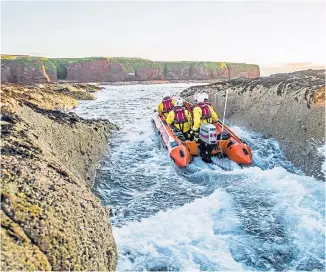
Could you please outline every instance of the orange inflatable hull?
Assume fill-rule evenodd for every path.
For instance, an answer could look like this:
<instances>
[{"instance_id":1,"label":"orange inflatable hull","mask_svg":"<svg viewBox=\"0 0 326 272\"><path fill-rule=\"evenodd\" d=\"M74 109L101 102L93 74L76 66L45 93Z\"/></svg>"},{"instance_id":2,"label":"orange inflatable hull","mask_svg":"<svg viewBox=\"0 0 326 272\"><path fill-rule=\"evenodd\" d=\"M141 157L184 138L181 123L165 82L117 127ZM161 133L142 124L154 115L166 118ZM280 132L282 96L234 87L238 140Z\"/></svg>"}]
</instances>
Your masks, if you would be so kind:
<instances>
[{"instance_id":1,"label":"orange inflatable hull","mask_svg":"<svg viewBox=\"0 0 326 272\"><path fill-rule=\"evenodd\" d=\"M173 131L168 124L166 124L164 117L157 114L153 117L152 121L158 132L161 138L162 143L169 153L170 157L178 167L186 167L191 161L192 156L199 156L199 144L194 141L182 141L175 135ZM236 163L240 165L250 165L252 162L252 153L250 147L239 138L226 126L224 126L224 131L226 131L232 136L226 140L219 140L218 149L213 151L211 155L218 155L218 153L221 153L228 158ZM219 121L218 123L214 124L217 130L218 134L222 132L222 125Z\"/></svg>"},{"instance_id":2,"label":"orange inflatable hull","mask_svg":"<svg viewBox=\"0 0 326 272\"><path fill-rule=\"evenodd\" d=\"M228 127L224 125L224 131L228 131L231 136L228 140L219 140L218 149L213 151L212 154L215 155L220 152L228 158L233 161L240 165L250 165L252 162L252 153L250 147L234 134ZM184 143L187 147L189 151L192 156L198 156L198 143L191 141L185 141ZM216 128L219 135L222 131L222 125L220 122L213 124Z\"/></svg>"},{"instance_id":3,"label":"orange inflatable hull","mask_svg":"<svg viewBox=\"0 0 326 272\"><path fill-rule=\"evenodd\" d=\"M177 138L170 126L166 124L165 119L165 118L158 115L156 115L152 120L161 138L161 140L164 146L167 150L170 156L170 157L178 167L184 168L185 167L190 163L191 159L191 155L188 149L182 142L179 138Z\"/></svg>"}]
</instances>

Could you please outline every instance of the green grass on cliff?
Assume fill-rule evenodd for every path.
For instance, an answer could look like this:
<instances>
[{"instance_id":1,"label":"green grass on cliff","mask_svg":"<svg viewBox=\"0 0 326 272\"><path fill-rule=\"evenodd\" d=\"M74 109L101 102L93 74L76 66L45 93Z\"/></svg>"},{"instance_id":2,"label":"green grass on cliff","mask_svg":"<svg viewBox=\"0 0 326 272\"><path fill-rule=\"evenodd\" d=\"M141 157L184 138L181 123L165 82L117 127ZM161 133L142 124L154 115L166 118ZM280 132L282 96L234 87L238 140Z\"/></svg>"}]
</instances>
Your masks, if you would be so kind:
<instances>
[{"instance_id":1,"label":"green grass on cliff","mask_svg":"<svg viewBox=\"0 0 326 272\"><path fill-rule=\"evenodd\" d=\"M1 61L8 62L13 62L24 65L25 66L29 68L37 67L38 68L42 68L42 63L46 72L56 72L56 66L48 59L44 57L23 56L5 55L1 55Z\"/></svg>"},{"instance_id":2,"label":"green grass on cliff","mask_svg":"<svg viewBox=\"0 0 326 272\"><path fill-rule=\"evenodd\" d=\"M129 58L117 57L113 57L109 59L111 63L112 62L117 62L124 66L125 69L127 73L134 73L137 69L142 68L160 68L162 67L158 64L150 60L138 58Z\"/></svg>"},{"instance_id":3,"label":"green grass on cliff","mask_svg":"<svg viewBox=\"0 0 326 272\"><path fill-rule=\"evenodd\" d=\"M65 80L67 77L67 70L66 66L69 62L68 59L60 58L53 58L55 59L50 58L49 60L55 65L57 73L57 78L60 80Z\"/></svg>"},{"instance_id":4,"label":"green grass on cliff","mask_svg":"<svg viewBox=\"0 0 326 272\"><path fill-rule=\"evenodd\" d=\"M52 62L48 59L44 57L41 57L40 59L43 64L45 68L45 71L48 72L57 73L57 69L53 62Z\"/></svg>"},{"instance_id":5,"label":"green grass on cliff","mask_svg":"<svg viewBox=\"0 0 326 272\"><path fill-rule=\"evenodd\" d=\"M225 62L200 62L196 64L199 66L210 70L221 71L225 68L226 68L226 66Z\"/></svg>"},{"instance_id":6,"label":"green grass on cliff","mask_svg":"<svg viewBox=\"0 0 326 272\"><path fill-rule=\"evenodd\" d=\"M21 56L17 55L18 56L8 55L1 55L1 61L4 62L14 62L23 65L28 68L42 68L42 64L44 65L40 57L25 56Z\"/></svg>"},{"instance_id":7,"label":"green grass on cliff","mask_svg":"<svg viewBox=\"0 0 326 272\"><path fill-rule=\"evenodd\" d=\"M231 70L235 73L239 73L243 71L247 71L252 72L259 71L259 66L254 64L236 63L214 62L183 61L172 61L168 62L160 61L153 61L141 58L105 57L96 57L74 58L53 58L37 57L21 55L7 55L1 54L1 62L18 62L30 68L34 67L41 68L43 63L46 72L57 73L57 78L63 80L67 79L67 68L69 64L82 63L97 60L106 60L112 62L118 62L124 67L127 73L135 73L136 70L140 68L161 68L165 77L169 69L178 68L190 69L192 67L196 67L219 72L223 71L224 69Z\"/></svg>"},{"instance_id":8,"label":"green grass on cliff","mask_svg":"<svg viewBox=\"0 0 326 272\"><path fill-rule=\"evenodd\" d=\"M12 60L17 58L17 56L11 55L1 54L1 60Z\"/></svg>"},{"instance_id":9,"label":"green grass on cliff","mask_svg":"<svg viewBox=\"0 0 326 272\"><path fill-rule=\"evenodd\" d=\"M224 62L206 62L186 61L178 61L164 62L160 61L162 62L156 62L157 64L161 66L162 69L165 76L167 75L168 68L169 69L175 67L182 67L191 69L189 68L193 67L200 67L206 70L211 70L215 71L220 72L224 69L228 69L226 67L226 63Z\"/></svg>"}]
</instances>

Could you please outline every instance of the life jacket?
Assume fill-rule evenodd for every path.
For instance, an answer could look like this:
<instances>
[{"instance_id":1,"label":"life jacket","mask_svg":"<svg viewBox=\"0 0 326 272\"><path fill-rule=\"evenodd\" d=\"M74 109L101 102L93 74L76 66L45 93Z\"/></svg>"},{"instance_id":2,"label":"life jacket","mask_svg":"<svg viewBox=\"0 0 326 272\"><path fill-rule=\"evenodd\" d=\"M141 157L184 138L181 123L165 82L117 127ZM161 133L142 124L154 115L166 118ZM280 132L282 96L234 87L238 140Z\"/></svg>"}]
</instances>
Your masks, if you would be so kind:
<instances>
[{"instance_id":1,"label":"life jacket","mask_svg":"<svg viewBox=\"0 0 326 272\"><path fill-rule=\"evenodd\" d=\"M207 120L211 118L211 114L209 104L208 104L205 102L201 103L199 103L196 105L200 107L202 111L202 115L201 119L206 120Z\"/></svg>"},{"instance_id":2,"label":"life jacket","mask_svg":"<svg viewBox=\"0 0 326 272\"><path fill-rule=\"evenodd\" d=\"M183 124L187 122L188 120L186 115L185 110L183 107L177 106L176 108L175 106L173 110L175 115L174 119L174 123L177 124Z\"/></svg>"},{"instance_id":3,"label":"life jacket","mask_svg":"<svg viewBox=\"0 0 326 272\"><path fill-rule=\"evenodd\" d=\"M163 112L166 113L167 113L172 110L173 106L172 102L172 98L170 97L166 97L162 100L163 106Z\"/></svg>"}]
</instances>

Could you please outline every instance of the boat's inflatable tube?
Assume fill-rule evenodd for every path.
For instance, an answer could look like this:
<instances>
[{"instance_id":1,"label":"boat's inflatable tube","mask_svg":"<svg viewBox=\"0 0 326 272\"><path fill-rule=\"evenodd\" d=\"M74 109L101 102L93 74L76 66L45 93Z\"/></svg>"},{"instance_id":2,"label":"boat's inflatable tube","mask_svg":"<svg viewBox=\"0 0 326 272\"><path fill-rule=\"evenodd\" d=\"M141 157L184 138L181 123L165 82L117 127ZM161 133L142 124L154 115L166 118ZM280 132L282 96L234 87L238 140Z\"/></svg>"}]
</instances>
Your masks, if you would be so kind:
<instances>
[{"instance_id":1,"label":"boat's inflatable tube","mask_svg":"<svg viewBox=\"0 0 326 272\"><path fill-rule=\"evenodd\" d=\"M177 138L173 131L166 123L164 119L164 117L162 117L157 114L152 119L153 123L157 130L161 138L162 142L164 146L168 151L170 157L178 167L184 168L185 167L190 163L191 157L190 153L187 147L183 144L181 140Z\"/></svg>"},{"instance_id":2,"label":"boat's inflatable tube","mask_svg":"<svg viewBox=\"0 0 326 272\"><path fill-rule=\"evenodd\" d=\"M185 167L189 164L191 160L191 156L199 156L200 151L198 146L199 144L194 141L182 141L178 138L162 116L155 114L152 120L154 125L158 132L161 138L163 144L168 151L171 158L175 163L178 167ZM243 141L232 132L227 126L223 125L223 134L222 131L222 122L218 122L212 125L216 126L216 131L219 136L217 140L218 144L218 148L212 151L212 156L220 155L224 156L228 158L234 162L240 165L248 165L252 164L252 153L250 147Z\"/></svg>"}]
</instances>

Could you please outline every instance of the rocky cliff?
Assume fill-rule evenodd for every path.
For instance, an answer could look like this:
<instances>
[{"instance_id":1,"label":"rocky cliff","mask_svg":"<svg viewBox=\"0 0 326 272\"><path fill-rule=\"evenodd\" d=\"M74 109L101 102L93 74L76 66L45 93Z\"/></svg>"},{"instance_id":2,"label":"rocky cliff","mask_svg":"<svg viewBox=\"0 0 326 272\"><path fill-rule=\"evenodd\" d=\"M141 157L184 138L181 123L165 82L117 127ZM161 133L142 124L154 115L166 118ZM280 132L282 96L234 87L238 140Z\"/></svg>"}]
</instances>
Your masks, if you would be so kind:
<instances>
[{"instance_id":1,"label":"rocky cliff","mask_svg":"<svg viewBox=\"0 0 326 272\"><path fill-rule=\"evenodd\" d=\"M51 59L23 56L14 56L2 55L2 82L26 83L56 81L56 79L80 82L105 82L128 81L185 80L223 80L231 78L246 77L252 78L259 77L259 66L241 63L209 62L156 62L149 60L137 58L115 58L100 57L78 58L57 58ZM20 65L18 70L15 66Z\"/></svg>"},{"instance_id":2,"label":"rocky cliff","mask_svg":"<svg viewBox=\"0 0 326 272\"><path fill-rule=\"evenodd\" d=\"M1 55L1 82L6 83L40 83L45 82L56 81L57 79L56 67L52 62L45 58L32 57L26 56L15 56Z\"/></svg>"},{"instance_id":3,"label":"rocky cliff","mask_svg":"<svg viewBox=\"0 0 326 272\"><path fill-rule=\"evenodd\" d=\"M322 175L320 171L323 159L316 149L325 143L325 70L309 70L285 74L276 74L269 77L253 79L236 79L212 84L204 86L198 86L192 87L184 91L181 95L192 101L192 95L197 92L207 92L212 102L216 101L215 106L220 116L222 116L224 107L226 90L229 90L226 114L226 120L234 124L242 125L259 132L263 133L268 137L272 137L277 139L286 157L294 163L294 165L302 169L308 174L321 178Z\"/></svg>"},{"instance_id":4,"label":"rocky cliff","mask_svg":"<svg viewBox=\"0 0 326 272\"><path fill-rule=\"evenodd\" d=\"M8 84L1 87L1 127L2 133L1 152L2 156L1 163L2 174L1 185L1 270L7 271L14 270L89 270L114 270L117 262L117 252L109 220L109 209L102 206L91 190L96 166L107 146L107 137L112 129L117 129L115 125L103 120L84 120L73 114L66 114L56 110L73 108L77 102L75 97L89 98L88 89L95 88L87 85L43 84L30 86Z\"/></svg>"}]
</instances>

